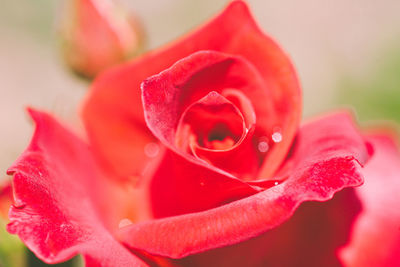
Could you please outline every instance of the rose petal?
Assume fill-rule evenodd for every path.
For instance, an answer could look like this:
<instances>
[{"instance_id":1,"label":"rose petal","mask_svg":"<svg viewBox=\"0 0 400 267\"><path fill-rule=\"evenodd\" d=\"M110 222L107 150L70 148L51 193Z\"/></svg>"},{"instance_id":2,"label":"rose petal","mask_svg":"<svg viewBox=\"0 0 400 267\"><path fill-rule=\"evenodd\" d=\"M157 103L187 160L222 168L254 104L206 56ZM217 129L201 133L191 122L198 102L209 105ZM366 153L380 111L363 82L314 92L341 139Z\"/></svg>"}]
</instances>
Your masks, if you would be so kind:
<instances>
[{"instance_id":1,"label":"rose petal","mask_svg":"<svg viewBox=\"0 0 400 267\"><path fill-rule=\"evenodd\" d=\"M359 186L363 180L360 173L360 164L364 163L368 156L363 140L354 127L347 114L338 114L323 118L307 124L301 128L297 138L295 148L292 152L289 166L283 168L282 174L288 174L285 170L290 169L289 176L280 184L257 194L211 210L145 222L137 224L120 229L118 236L123 243L131 248L143 250L149 253L175 258L179 258L211 249L237 243L259 235L279 225L288 219L303 201L325 201L331 198L335 192L339 191L346 187Z\"/></svg>"},{"instance_id":2,"label":"rose petal","mask_svg":"<svg viewBox=\"0 0 400 267\"><path fill-rule=\"evenodd\" d=\"M202 147L197 145L192 147L193 154L197 157L207 161L212 165L228 172L236 177L239 177L243 180L252 179L257 173L259 165L259 157L252 141L252 138L254 134L256 120L254 110L249 100L240 91L233 89L229 89L222 92L224 96L234 103L235 108L240 109L239 113L241 116L244 123L240 139L235 143L230 146L226 146L218 149L211 149ZM232 118L228 116L221 116L220 120L229 120L233 122ZM212 141L222 147L227 141ZM181 117L185 117L185 112Z\"/></svg>"},{"instance_id":3,"label":"rose petal","mask_svg":"<svg viewBox=\"0 0 400 267\"><path fill-rule=\"evenodd\" d=\"M253 194L259 192L262 188L250 185L223 172L218 170L212 171L202 165L194 164L188 161L180 156L168 150L153 176L148 187L150 199L149 199L153 214L155 218L165 217L210 209L221 205Z\"/></svg>"},{"instance_id":4,"label":"rose petal","mask_svg":"<svg viewBox=\"0 0 400 267\"><path fill-rule=\"evenodd\" d=\"M113 87L119 84L107 85L105 81L95 81L92 86L92 90L86 103L82 115L87 133L95 154L103 166L106 168L110 175L114 175L120 179L127 180L143 175L143 172L151 159L146 152L146 146L150 145L154 145L158 146L158 141L152 136L147 128L142 122L142 120L135 120L131 113L141 110L141 105L127 100L131 98L131 93L127 92L125 97L113 95ZM133 89L129 84L123 85L123 82L120 86L126 89ZM124 105L124 101L129 103Z\"/></svg>"},{"instance_id":5,"label":"rose petal","mask_svg":"<svg viewBox=\"0 0 400 267\"><path fill-rule=\"evenodd\" d=\"M105 220L104 213L113 218L115 214L109 210L111 205L119 209L113 198L114 189L113 185L102 178L100 171L93 159L91 153L86 144L64 128L49 115L37 111L29 110L36 124L35 134L29 147L7 172L13 175L14 203L9 212L10 222L6 229L13 234L18 234L20 238L39 258L48 263L57 263L68 259L79 253L91 258L91 265L104 266L145 266L143 262L137 258L114 239L109 230L109 221ZM103 197L107 194L107 200Z\"/></svg>"},{"instance_id":6,"label":"rose petal","mask_svg":"<svg viewBox=\"0 0 400 267\"><path fill-rule=\"evenodd\" d=\"M247 123L239 109L224 97L213 90L211 93L189 106L182 114L175 133L176 147L166 144L179 154L181 149L190 150L196 158L206 161L212 165L221 169L241 179L254 177L258 169L258 157L252 142L254 130L254 123L250 119ZM223 140L207 140L215 134L223 136ZM225 128L220 129L221 133L212 133L218 125ZM226 140L231 141L232 144L225 145ZM183 156L190 157L190 155L184 152ZM254 110L249 111L254 117ZM215 148L217 144L221 148ZM197 141L201 139L201 144ZM247 107L248 109L253 107Z\"/></svg>"},{"instance_id":7,"label":"rose petal","mask_svg":"<svg viewBox=\"0 0 400 267\"><path fill-rule=\"evenodd\" d=\"M113 69L102 75L95 81L91 93L86 102L83 111L84 122L95 151L112 170L123 177L140 173L147 160L143 151L146 144L155 141L144 124L140 90L140 83L145 79L166 69L178 60L200 50L214 50L244 57L257 68L271 92L271 97L280 115L275 118L277 124L281 129L283 140L270 151L268 158L264 164L262 175L264 177L271 175L281 163L288 150L297 128L301 115L301 102L300 89L294 69L288 57L272 39L261 32L252 17L245 3L241 1L233 1L223 12L207 24L181 40L132 62ZM258 101L265 101L264 97Z\"/></svg>"},{"instance_id":8,"label":"rose petal","mask_svg":"<svg viewBox=\"0 0 400 267\"><path fill-rule=\"evenodd\" d=\"M367 140L372 144L374 152L373 155L363 171L365 177L365 181L364 185L356 189L357 194L361 201L362 205L362 212L354 224L350 242L343 249L339 251L339 255L343 262L347 266L369 266L373 267L394 266L400 266L400 211L399 207L400 175L400 154L398 145L393 142L394 138L386 134L380 133L367 135Z\"/></svg>"},{"instance_id":9,"label":"rose petal","mask_svg":"<svg viewBox=\"0 0 400 267\"><path fill-rule=\"evenodd\" d=\"M352 187L341 191L335 194L332 200L324 202L305 202L297 209L291 218L279 226L255 238L233 245L219 248L192 255L178 260L170 260L178 266L182 266L199 267L203 266L212 267L227 266L231 267L254 266L260 267L269 266L289 267L298 266L312 266L337 267L342 266L339 261L336 254L336 249L346 243L348 239L352 224L354 220L361 210L361 205Z\"/></svg>"},{"instance_id":10,"label":"rose petal","mask_svg":"<svg viewBox=\"0 0 400 267\"><path fill-rule=\"evenodd\" d=\"M175 143L178 149L188 152L190 148L189 144L195 147L211 150L225 150L212 147L212 141L222 141L227 138L232 141L232 145L228 146L226 149L232 148L236 145L244 138L246 131L246 124L243 116L238 108L224 97L215 91L213 91L204 97L191 105L185 110L181 116L175 132ZM193 139L188 145L183 145L188 141L184 139ZM172 146L172 149L176 150L175 146Z\"/></svg>"}]
</instances>

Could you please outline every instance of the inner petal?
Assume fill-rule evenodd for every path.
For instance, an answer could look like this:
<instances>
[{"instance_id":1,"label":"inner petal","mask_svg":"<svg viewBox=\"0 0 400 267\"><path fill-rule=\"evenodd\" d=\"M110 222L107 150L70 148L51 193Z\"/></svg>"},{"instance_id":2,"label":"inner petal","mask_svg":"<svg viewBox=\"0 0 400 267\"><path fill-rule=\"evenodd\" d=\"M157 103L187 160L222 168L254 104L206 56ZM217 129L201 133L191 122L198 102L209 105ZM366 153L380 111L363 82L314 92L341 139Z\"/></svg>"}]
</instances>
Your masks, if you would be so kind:
<instances>
[{"instance_id":1,"label":"inner petal","mask_svg":"<svg viewBox=\"0 0 400 267\"><path fill-rule=\"evenodd\" d=\"M222 95L236 106L240 111L245 121L246 127L247 129L251 128L255 126L256 120L256 115L252 104L250 100L239 90L232 88L227 88L222 91Z\"/></svg>"},{"instance_id":2,"label":"inner petal","mask_svg":"<svg viewBox=\"0 0 400 267\"><path fill-rule=\"evenodd\" d=\"M252 180L257 173L259 167L257 154L254 147L253 136L255 129L255 122L256 118L251 103L246 96L234 89L227 89L222 91L222 95L214 91L193 104L186 109L183 114L178 125L175 141L177 146L185 152L212 165L230 173L239 178L245 180Z\"/></svg>"},{"instance_id":3,"label":"inner petal","mask_svg":"<svg viewBox=\"0 0 400 267\"><path fill-rule=\"evenodd\" d=\"M232 148L241 140L246 133L246 126L244 118L239 109L223 96L213 91L187 108L182 115L177 129L175 141L177 146L186 152L190 152L193 147L199 147L212 150L223 150Z\"/></svg>"}]
</instances>

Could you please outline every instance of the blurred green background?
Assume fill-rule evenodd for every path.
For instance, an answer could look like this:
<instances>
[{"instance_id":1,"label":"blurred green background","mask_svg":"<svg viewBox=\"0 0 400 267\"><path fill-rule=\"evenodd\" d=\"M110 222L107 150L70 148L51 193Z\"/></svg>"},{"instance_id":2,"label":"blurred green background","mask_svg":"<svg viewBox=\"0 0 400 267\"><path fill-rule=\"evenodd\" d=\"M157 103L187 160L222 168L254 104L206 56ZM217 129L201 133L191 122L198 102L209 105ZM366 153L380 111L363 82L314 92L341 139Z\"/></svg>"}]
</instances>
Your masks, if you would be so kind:
<instances>
[{"instance_id":1,"label":"blurred green background","mask_svg":"<svg viewBox=\"0 0 400 267\"><path fill-rule=\"evenodd\" d=\"M322 0L283 0L279 1L257 0L248 0L249 5L263 30L274 37L291 56L296 66L303 88L304 117L343 107L353 109L364 126L373 123L383 124L387 121L400 122L400 0L355 0L351 1L343 0L332 1ZM32 128L23 108L29 105L53 112L79 131L81 127L77 111L80 103L86 92L87 83L73 76L63 64L58 48L57 27L57 18L62 11L61 1L47 0L1 0L0 19L0 87L1 92L0 115L0 145L1 149L0 162L1 177L5 177L5 170L18 156L28 144L32 132ZM120 0L137 14L144 26L147 37L147 49L152 49L171 41L203 22L222 9L228 0L207 0L199 1L177 0ZM3 222L0 233L0 266L20 266L26 261L31 266L46 266L39 263L31 253L25 254L24 249L17 239L4 233ZM79 259L61 266L81 265Z\"/></svg>"}]
</instances>

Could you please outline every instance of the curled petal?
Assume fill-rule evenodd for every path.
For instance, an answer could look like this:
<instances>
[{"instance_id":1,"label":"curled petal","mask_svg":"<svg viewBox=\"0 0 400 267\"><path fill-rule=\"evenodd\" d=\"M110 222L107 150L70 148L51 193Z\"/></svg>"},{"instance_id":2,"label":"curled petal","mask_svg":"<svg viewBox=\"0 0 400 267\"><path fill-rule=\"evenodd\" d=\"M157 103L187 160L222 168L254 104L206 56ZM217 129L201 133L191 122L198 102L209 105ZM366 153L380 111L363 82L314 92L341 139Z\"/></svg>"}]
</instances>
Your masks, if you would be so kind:
<instances>
[{"instance_id":1,"label":"curled petal","mask_svg":"<svg viewBox=\"0 0 400 267\"><path fill-rule=\"evenodd\" d=\"M216 151L231 149L239 144L246 135L246 126L244 118L239 109L224 97L213 90L206 96L194 103L185 110L181 116L175 132L175 139L177 147L185 151L190 147L196 147L209 150ZM190 146L184 145L185 139L191 139ZM175 150L177 148L171 147Z\"/></svg>"},{"instance_id":2,"label":"curled petal","mask_svg":"<svg viewBox=\"0 0 400 267\"><path fill-rule=\"evenodd\" d=\"M342 266L339 261L336 254L337 248L348 242L348 239L352 224L359 213L361 208L359 201L352 187L341 191L335 194L332 200L321 202L312 201L303 203L295 212L291 218L277 227L269 231L252 239L229 246L219 248L192 255L184 258L172 261L179 266L198 267L206 266L209 267L228 266L232 267L253 266L278 266L282 267L305 266L314 266L335 267Z\"/></svg>"},{"instance_id":3,"label":"curled petal","mask_svg":"<svg viewBox=\"0 0 400 267\"><path fill-rule=\"evenodd\" d=\"M400 266L400 219L399 198L398 196L400 188L400 154L398 145L394 143L393 138L386 134L381 133L367 134L367 141L372 145L373 153L371 159L365 167L362 172L365 178L365 183L360 187L355 189L362 205L362 210L353 227L350 242L339 251L339 255L343 262L347 266L370 266L374 267L389 266Z\"/></svg>"},{"instance_id":4,"label":"curled petal","mask_svg":"<svg viewBox=\"0 0 400 267\"><path fill-rule=\"evenodd\" d=\"M175 133L176 147L166 144L173 150L179 153L179 150L189 150L197 158L228 172L236 177L243 179L246 174L251 177L257 170L257 158L251 142L254 130L254 123L251 121L246 123L244 116L238 108L224 97L216 92L213 91L206 96L188 107L182 114ZM186 153L185 157L191 157Z\"/></svg>"},{"instance_id":5,"label":"curled petal","mask_svg":"<svg viewBox=\"0 0 400 267\"><path fill-rule=\"evenodd\" d=\"M302 127L296 140L295 148L292 152L289 166L283 167L282 174L288 174L284 181L279 184L264 191L217 208L201 212L145 222L121 228L118 235L120 240L130 248L143 250L149 253L175 258L179 258L211 249L234 244L259 235L279 225L291 217L298 206L305 201L325 201L332 198L334 193L348 187L359 186L363 181L360 172L360 164L364 164L369 156L362 138L354 127L347 114L335 114L307 124ZM290 169L290 173L285 171Z\"/></svg>"},{"instance_id":6,"label":"curled petal","mask_svg":"<svg viewBox=\"0 0 400 267\"><path fill-rule=\"evenodd\" d=\"M70 132L64 128L49 115L38 111L30 110L31 115L36 124L36 131L29 147L7 172L13 176L14 204L10 209L9 216L10 222L6 228L10 233L19 235L20 239L41 259L48 263L57 263L68 259L79 253L91 259L91 266L145 266L145 264L116 241L111 233L112 225L105 215L113 218L116 213L111 211L111 206L117 207L120 205L113 196L117 193L116 186L103 178L100 169L94 161L88 146ZM104 195L109 196L105 202Z\"/></svg>"}]
</instances>

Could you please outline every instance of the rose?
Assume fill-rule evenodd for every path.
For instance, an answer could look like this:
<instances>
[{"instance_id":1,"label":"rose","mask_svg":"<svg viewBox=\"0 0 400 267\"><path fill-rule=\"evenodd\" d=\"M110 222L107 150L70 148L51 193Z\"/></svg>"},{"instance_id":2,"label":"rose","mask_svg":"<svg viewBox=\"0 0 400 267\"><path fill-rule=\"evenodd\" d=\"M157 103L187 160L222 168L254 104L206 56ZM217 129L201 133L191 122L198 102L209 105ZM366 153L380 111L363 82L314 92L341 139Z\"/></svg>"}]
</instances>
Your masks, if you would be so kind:
<instances>
[{"instance_id":1,"label":"rose","mask_svg":"<svg viewBox=\"0 0 400 267\"><path fill-rule=\"evenodd\" d=\"M141 48L143 37L140 26L131 12L127 12L121 7L117 1L101 0L73 0L66 1L60 22L60 37L62 41L62 53L65 61L73 71L85 77L92 78L106 68L117 64L138 53Z\"/></svg>"},{"instance_id":2,"label":"rose","mask_svg":"<svg viewBox=\"0 0 400 267\"><path fill-rule=\"evenodd\" d=\"M90 145L67 130L46 113L30 110L37 126L31 145L9 170L12 175L15 202L10 211L8 230L19 235L26 245L44 261L52 263L62 261L78 253L83 254L87 265L115 266L156 265L223 266L307 265L324 266L341 262L352 266L398 264L398 230L399 213L395 208L395 194L385 192L399 189L399 153L389 137L380 134L361 136L346 113L334 114L306 123L297 130L300 113L298 84L290 62L278 46L258 30L244 3L239 1L231 3L226 10L208 24L175 44L105 73L96 80L84 107L83 117L90 141ZM142 80L143 104L146 123L140 108L142 104L139 86ZM338 258L335 252L349 240L349 244L342 249ZM364 174L365 184L356 189L342 189L361 185ZM377 241L385 250L375 249ZM370 155L365 169L360 169ZM154 136L150 134L145 125L149 127Z\"/></svg>"}]
</instances>

